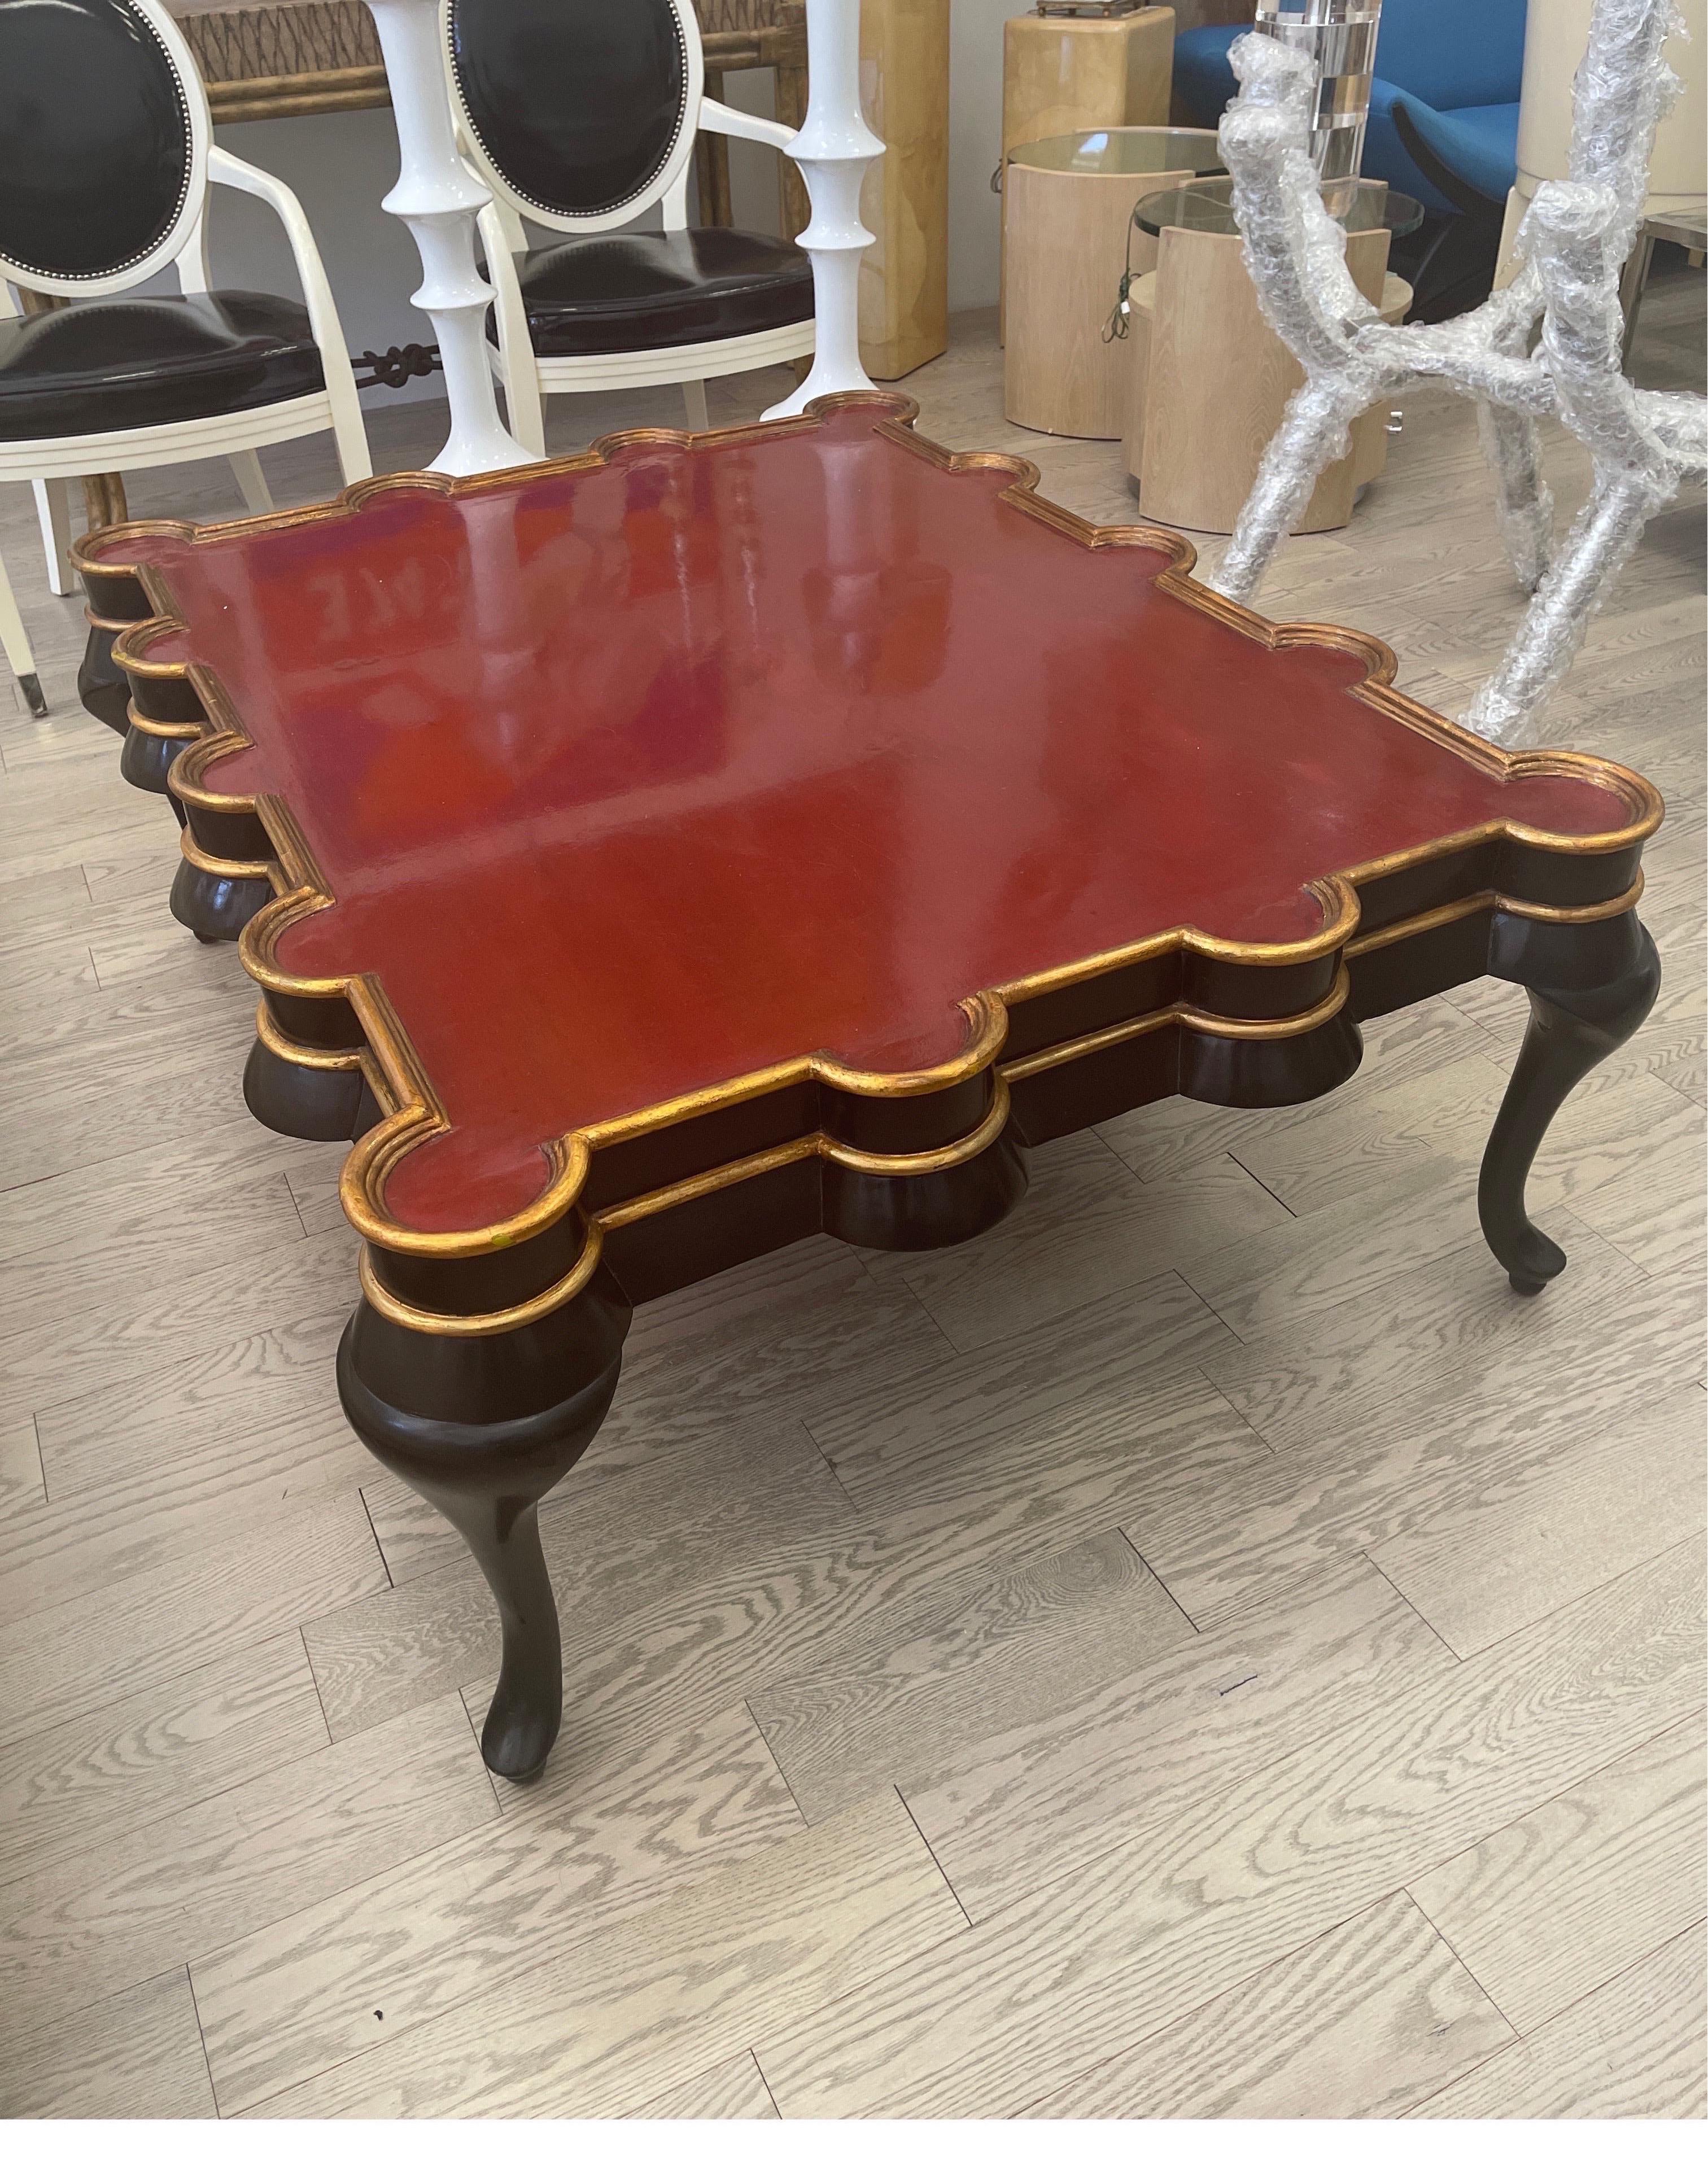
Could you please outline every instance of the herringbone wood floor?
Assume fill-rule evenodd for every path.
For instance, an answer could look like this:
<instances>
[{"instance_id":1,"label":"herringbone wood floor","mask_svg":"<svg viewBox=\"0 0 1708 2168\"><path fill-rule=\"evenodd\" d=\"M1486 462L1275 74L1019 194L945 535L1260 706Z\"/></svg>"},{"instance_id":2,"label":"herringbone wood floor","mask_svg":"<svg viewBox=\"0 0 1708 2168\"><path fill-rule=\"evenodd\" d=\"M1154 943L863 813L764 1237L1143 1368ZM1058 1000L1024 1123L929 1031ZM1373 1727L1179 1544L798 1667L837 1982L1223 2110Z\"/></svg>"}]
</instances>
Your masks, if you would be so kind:
<instances>
[{"instance_id":1,"label":"herringbone wood floor","mask_svg":"<svg viewBox=\"0 0 1708 2168\"><path fill-rule=\"evenodd\" d=\"M9 1051L0 1083L0 2108L14 2116L389 2113L1669 2116L1703 2113L1702 1570L1703 635L1700 499L1657 518L1555 709L1555 734L1644 767L1670 798L1645 908L1667 964L1657 1013L1563 1115L1535 1185L1572 1268L1535 1304L1511 1298L1475 1229L1474 1164L1520 1030L1522 997L1485 984L1381 1023L1354 1084L1316 1107L1252 1116L1174 1102L1039 1152L1024 1209L964 1251L897 1259L812 1241L641 1315L616 1415L545 1517L565 1619L569 1716L545 1780L495 1792L471 1733L496 1661L488 1600L453 1538L367 1459L339 1417L329 1359L354 1283L333 1188L339 1152L263 1134L237 1093L253 1002L232 954L198 948L165 912L176 837L72 697L78 611L42 590L26 494L8 491L0 535L40 651L52 721L0 715L0 979ZM1467 409L1422 397L1350 529L1289 547L1263 600L1273 615L1341 619L1390 639L1408 687L1454 712L1515 621ZM976 318L909 388L945 441L1023 445L1061 499L1105 520L1129 514L1113 446L1051 443L1002 426L992 329ZM1700 383L1703 279L1679 272L1651 295L1636 360L1644 381ZM230 477L212 466L136 479L136 510L234 513ZM557 442L678 413L663 394L558 406ZM428 456L443 424L419 406L375 417L382 465ZM334 477L320 447L266 455L281 496L322 494ZM715 420L753 413L773 391L755 378L714 387ZM1550 465L1569 505L1585 463L1556 437Z\"/></svg>"}]
</instances>

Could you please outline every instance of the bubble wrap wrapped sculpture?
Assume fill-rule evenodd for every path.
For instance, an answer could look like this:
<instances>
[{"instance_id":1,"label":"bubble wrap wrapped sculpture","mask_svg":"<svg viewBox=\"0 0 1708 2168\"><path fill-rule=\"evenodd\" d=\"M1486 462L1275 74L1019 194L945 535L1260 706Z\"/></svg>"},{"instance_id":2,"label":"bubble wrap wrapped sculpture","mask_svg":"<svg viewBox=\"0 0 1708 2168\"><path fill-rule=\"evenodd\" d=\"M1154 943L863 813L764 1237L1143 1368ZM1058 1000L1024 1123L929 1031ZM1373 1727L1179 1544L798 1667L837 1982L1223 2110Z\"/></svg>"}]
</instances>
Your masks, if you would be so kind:
<instances>
[{"instance_id":1,"label":"bubble wrap wrapped sculpture","mask_svg":"<svg viewBox=\"0 0 1708 2168\"><path fill-rule=\"evenodd\" d=\"M1309 62L1277 41L1248 34L1231 50L1241 88L1219 131L1248 268L1266 316L1306 372L1269 445L1212 587L1236 601L1248 602L1324 466L1346 451L1348 424L1378 399L1431 380L1477 399L1504 544L1517 578L1534 599L1508 650L1464 719L1486 738L1509 746L1534 741L1538 710L1570 666L1588 622L1653 514L1708 464L1708 404L1700 396L1636 391L1622 373L1619 278L1641 221L1655 127L1679 89L1661 47L1683 27L1671 0L1598 0L1577 84L1569 178L1542 183L1518 234L1518 274L1477 309L1445 324L1386 327L1346 272L1344 231L1327 212L1306 149L1313 84ZM1540 475L1537 419L1556 413L1593 454L1592 491L1562 545L1553 548L1551 498ZM1540 342L1527 351L1539 316Z\"/></svg>"}]
</instances>

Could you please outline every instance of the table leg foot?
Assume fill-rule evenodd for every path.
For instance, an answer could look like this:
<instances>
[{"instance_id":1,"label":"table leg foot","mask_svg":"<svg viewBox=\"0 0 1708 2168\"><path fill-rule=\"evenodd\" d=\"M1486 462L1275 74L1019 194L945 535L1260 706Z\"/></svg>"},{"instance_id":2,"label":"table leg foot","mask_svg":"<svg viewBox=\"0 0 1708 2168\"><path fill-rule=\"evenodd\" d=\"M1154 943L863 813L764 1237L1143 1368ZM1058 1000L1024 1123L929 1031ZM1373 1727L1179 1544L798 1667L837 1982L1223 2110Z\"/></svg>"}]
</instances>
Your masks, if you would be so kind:
<instances>
[{"instance_id":1,"label":"table leg foot","mask_svg":"<svg viewBox=\"0 0 1708 2168\"><path fill-rule=\"evenodd\" d=\"M245 1103L256 1119L277 1134L315 1141L353 1141L380 1117L359 1067L315 1068L288 1060L258 1037L246 1061L242 1085Z\"/></svg>"},{"instance_id":2,"label":"table leg foot","mask_svg":"<svg viewBox=\"0 0 1708 2168\"><path fill-rule=\"evenodd\" d=\"M487 1767L513 1783L529 1783L540 1775L559 1731L562 1697L560 1631L555 1602L540 1544L535 1501L503 1496L466 1496L418 1478L412 1484L460 1533L492 1591L501 1620L502 1654L499 1679L481 1731L481 1751Z\"/></svg>"},{"instance_id":3,"label":"table leg foot","mask_svg":"<svg viewBox=\"0 0 1708 2168\"><path fill-rule=\"evenodd\" d=\"M173 916L205 943L235 941L248 922L274 895L270 884L264 879L241 879L212 872L183 858L173 881L169 905Z\"/></svg>"},{"instance_id":4,"label":"table leg foot","mask_svg":"<svg viewBox=\"0 0 1708 2168\"><path fill-rule=\"evenodd\" d=\"M630 1308L608 1273L601 1273L562 1309L512 1333L473 1337L434 1335L398 1326L363 1301L347 1327L337 1356L339 1395L352 1426L382 1463L445 1516L466 1541L495 1597L502 1628L501 1675L482 1731L482 1753L489 1769L516 1783L537 1777L559 1732L562 1691L559 1623L537 1523L537 1504L593 1443L615 1390Z\"/></svg>"},{"instance_id":5,"label":"table leg foot","mask_svg":"<svg viewBox=\"0 0 1708 2168\"><path fill-rule=\"evenodd\" d=\"M165 798L181 829L187 823L182 804L171 791L168 778L172 764L183 748L183 741L146 732L132 726L127 731L120 763L121 777L133 787Z\"/></svg>"},{"instance_id":6,"label":"table leg foot","mask_svg":"<svg viewBox=\"0 0 1708 2168\"><path fill-rule=\"evenodd\" d=\"M1561 1247L1534 1225L1525 1210L1525 1184L1535 1156L1556 1112L1584 1075L1636 1032L1653 1004L1660 983L1660 964L1652 940L1632 913L1585 924L1556 924L1497 913L1491 938L1490 968L1493 974L1524 986L1530 1001L1531 1020L1487 1146L1479 1181L1479 1214L1486 1239L1518 1294L1534 1296L1563 1270L1567 1259Z\"/></svg>"},{"instance_id":7,"label":"table leg foot","mask_svg":"<svg viewBox=\"0 0 1708 2168\"><path fill-rule=\"evenodd\" d=\"M1029 1187L1025 1154L1011 1136L1003 1134L976 1156L955 1166L897 1181L826 1163L822 1174L824 1228L844 1242L891 1251L924 1251L959 1244L989 1230L1017 1205Z\"/></svg>"},{"instance_id":8,"label":"table leg foot","mask_svg":"<svg viewBox=\"0 0 1708 2168\"><path fill-rule=\"evenodd\" d=\"M130 693L128 678L111 658L115 631L109 627L91 625L76 684L84 709L122 736L128 731Z\"/></svg>"}]
</instances>

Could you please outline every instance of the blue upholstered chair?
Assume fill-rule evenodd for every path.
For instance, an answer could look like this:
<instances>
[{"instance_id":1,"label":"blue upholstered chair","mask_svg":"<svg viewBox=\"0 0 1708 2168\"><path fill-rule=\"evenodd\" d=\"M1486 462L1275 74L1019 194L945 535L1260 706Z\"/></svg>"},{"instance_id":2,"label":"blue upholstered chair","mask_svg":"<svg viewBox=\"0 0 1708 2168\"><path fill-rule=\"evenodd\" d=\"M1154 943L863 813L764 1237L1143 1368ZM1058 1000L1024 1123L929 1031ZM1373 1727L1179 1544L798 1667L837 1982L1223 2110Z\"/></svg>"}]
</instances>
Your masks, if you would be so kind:
<instances>
[{"instance_id":1,"label":"blue upholstered chair","mask_svg":"<svg viewBox=\"0 0 1708 2168\"><path fill-rule=\"evenodd\" d=\"M1362 170L1422 201L1429 215L1421 231L1395 248L1394 268L1414 284L1413 318L1434 321L1473 305L1487 295L1494 270L1506 197L1514 183L1527 0L1384 0ZM1247 25L1191 29L1175 40L1175 92L1192 125L1214 127L1237 88L1227 51Z\"/></svg>"}]
</instances>

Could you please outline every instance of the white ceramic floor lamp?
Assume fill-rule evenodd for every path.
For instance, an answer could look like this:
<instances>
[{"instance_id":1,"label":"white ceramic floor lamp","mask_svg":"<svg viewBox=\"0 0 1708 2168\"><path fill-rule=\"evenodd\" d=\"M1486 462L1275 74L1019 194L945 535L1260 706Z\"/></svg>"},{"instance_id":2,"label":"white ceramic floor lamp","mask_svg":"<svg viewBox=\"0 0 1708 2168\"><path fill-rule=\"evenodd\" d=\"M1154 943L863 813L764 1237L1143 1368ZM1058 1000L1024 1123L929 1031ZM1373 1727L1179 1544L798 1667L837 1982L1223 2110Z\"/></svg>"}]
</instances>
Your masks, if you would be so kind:
<instances>
[{"instance_id":1,"label":"white ceramic floor lamp","mask_svg":"<svg viewBox=\"0 0 1708 2168\"><path fill-rule=\"evenodd\" d=\"M806 116L788 150L806 178L811 205L811 221L798 239L812 261L816 329L815 358L809 375L790 396L766 411L765 420L797 414L810 400L829 393L875 389L864 369L859 352L858 287L860 258L875 238L859 219L859 199L866 169L885 147L865 122L859 96L859 17L858 0L806 0L809 89Z\"/></svg>"},{"instance_id":2,"label":"white ceramic floor lamp","mask_svg":"<svg viewBox=\"0 0 1708 2168\"><path fill-rule=\"evenodd\" d=\"M463 476L531 463L532 456L503 427L485 352L487 315L495 295L476 265L476 221L490 195L458 155L439 49L439 0L367 0L382 49L400 146L400 178L382 204L409 227L421 258L424 279L412 300L434 321L452 419L450 435L429 470Z\"/></svg>"}]
</instances>

